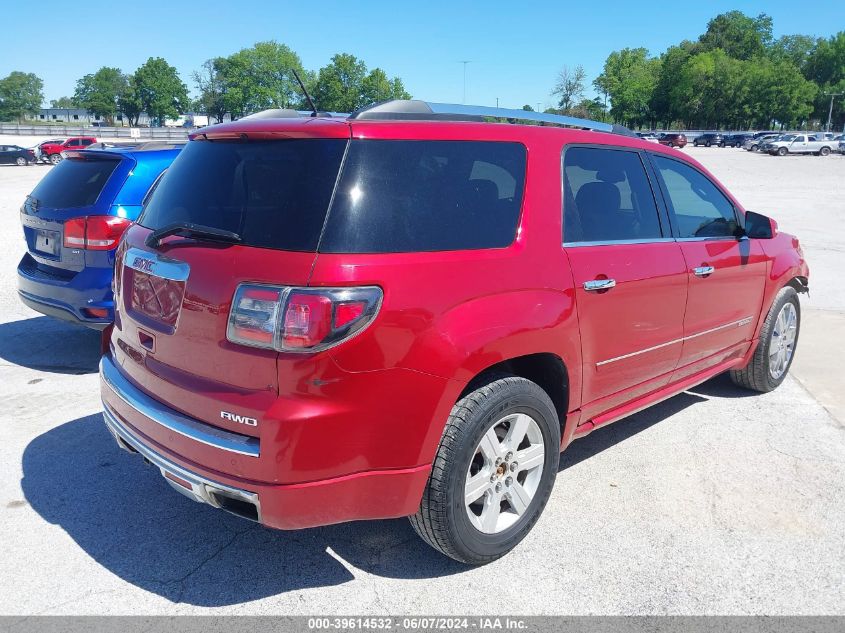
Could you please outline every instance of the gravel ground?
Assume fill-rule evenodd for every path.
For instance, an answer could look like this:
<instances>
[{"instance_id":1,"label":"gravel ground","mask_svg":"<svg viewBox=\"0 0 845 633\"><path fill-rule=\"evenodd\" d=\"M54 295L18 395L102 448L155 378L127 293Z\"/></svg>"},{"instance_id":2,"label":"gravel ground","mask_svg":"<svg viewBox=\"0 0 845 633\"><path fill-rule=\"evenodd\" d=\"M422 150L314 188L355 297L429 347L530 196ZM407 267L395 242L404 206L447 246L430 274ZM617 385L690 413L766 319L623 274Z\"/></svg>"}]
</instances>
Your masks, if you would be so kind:
<instances>
[{"instance_id":1,"label":"gravel ground","mask_svg":"<svg viewBox=\"0 0 845 633\"><path fill-rule=\"evenodd\" d=\"M504 559L480 569L466 569L422 545L405 520L359 523L295 532L272 532L174 494L157 472L118 450L100 420L96 371L99 335L36 315L17 300L14 269L24 250L17 210L25 194L49 167L0 167L0 401L0 529L0 614L325 614L406 613L427 614L845 614L845 432L831 413L842 390L841 357L824 334L841 325L845 301L836 267L845 248L845 156L768 158L730 149L690 149L751 208L777 217L782 229L800 234L812 269L812 296L804 302L806 332L818 322L816 345L799 348L795 373L776 392L760 396L736 390L723 376L576 442L562 457L557 485L543 517L523 544ZM821 405L814 396L827 390L835 395Z\"/></svg>"}]
</instances>

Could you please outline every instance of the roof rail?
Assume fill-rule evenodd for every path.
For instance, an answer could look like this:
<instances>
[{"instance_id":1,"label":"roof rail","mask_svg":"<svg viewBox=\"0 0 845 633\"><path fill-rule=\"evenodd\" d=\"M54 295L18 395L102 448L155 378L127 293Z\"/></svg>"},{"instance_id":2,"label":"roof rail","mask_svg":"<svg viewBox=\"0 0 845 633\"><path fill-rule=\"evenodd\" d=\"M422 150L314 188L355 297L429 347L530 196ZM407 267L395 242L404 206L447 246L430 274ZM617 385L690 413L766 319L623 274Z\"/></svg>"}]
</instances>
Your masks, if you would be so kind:
<instances>
[{"instance_id":1,"label":"roof rail","mask_svg":"<svg viewBox=\"0 0 845 633\"><path fill-rule=\"evenodd\" d=\"M251 114L240 118L239 120L269 119L288 118L297 118L302 117L309 118L329 118L338 117L345 118L349 115L347 113L329 112L320 111L316 113L310 111L300 111L292 109L268 109Z\"/></svg>"},{"instance_id":2,"label":"roof rail","mask_svg":"<svg viewBox=\"0 0 845 633\"><path fill-rule=\"evenodd\" d=\"M631 131L622 126L562 115L522 110L483 106L427 102L419 100L392 100L361 109L351 114L349 119L366 120L456 120L473 121L482 120L486 117L492 118L526 120L603 132L633 135Z\"/></svg>"}]
</instances>

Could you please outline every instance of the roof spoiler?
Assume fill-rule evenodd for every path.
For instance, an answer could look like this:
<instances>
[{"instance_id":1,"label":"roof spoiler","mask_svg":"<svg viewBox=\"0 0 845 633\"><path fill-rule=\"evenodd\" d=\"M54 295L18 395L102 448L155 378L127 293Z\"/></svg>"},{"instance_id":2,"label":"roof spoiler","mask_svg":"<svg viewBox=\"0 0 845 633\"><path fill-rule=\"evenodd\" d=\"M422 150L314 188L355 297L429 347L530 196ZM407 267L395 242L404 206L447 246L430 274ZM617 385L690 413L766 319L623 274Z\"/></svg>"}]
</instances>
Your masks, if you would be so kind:
<instances>
[{"instance_id":1,"label":"roof spoiler","mask_svg":"<svg viewBox=\"0 0 845 633\"><path fill-rule=\"evenodd\" d=\"M392 100L361 109L351 114L349 118L355 120L436 120L459 121L483 121L488 118L522 120L603 132L634 136L635 134L623 126L562 115L522 110L483 106L427 102L420 100Z\"/></svg>"}]
</instances>

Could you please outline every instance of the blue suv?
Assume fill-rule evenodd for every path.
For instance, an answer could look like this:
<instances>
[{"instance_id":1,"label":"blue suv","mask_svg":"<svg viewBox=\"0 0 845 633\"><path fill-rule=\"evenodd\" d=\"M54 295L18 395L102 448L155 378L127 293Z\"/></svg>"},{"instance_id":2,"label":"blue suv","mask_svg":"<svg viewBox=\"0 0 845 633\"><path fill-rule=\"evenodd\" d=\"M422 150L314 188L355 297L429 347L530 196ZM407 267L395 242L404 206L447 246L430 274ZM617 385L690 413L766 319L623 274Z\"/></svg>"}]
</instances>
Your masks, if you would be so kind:
<instances>
[{"instance_id":1,"label":"blue suv","mask_svg":"<svg viewBox=\"0 0 845 633\"><path fill-rule=\"evenodd\" d=\"M40 313L103 330L112 322L114 313L112 286L115 250L123 232L139 215L146 197L181 150L183 143L148 142L125 147L113 147L64 152L65 159L53 168L26 198L20 215L28 250L18 265L18 290L21 301Z\"/></svg>"}]
</instances>

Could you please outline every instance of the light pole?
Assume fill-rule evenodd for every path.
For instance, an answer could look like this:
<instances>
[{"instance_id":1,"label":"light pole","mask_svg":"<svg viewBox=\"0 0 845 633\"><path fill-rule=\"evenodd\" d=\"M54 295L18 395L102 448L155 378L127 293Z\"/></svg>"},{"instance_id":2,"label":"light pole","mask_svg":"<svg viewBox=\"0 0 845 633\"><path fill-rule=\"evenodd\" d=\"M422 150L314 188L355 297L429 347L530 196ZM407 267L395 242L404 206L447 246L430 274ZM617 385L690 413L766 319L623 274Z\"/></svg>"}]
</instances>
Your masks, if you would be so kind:
<instances>
[{"instance_id":1,"label":"light pole","mask_svg":"<svg viewBox=\"0 0 845 633\"><path fill-rule=\"evenodd\" d=\"M823 93L827 96L831 97L829 110L829 114L826 129L827 133L831 131L832 111L835 96L842 96L844 93Z\"/></svg>"},{"instance_id":2,"label":"light pole","mask_svg":"<svg viewBox=\"0 0 845 633\"><path fill-rule=\"evenodd\" d=\"M472 60L461 60L458 62L463 64L463 99L462 103L466 105L466 79L467 65Z\"/></svg>"}]
</instances>

